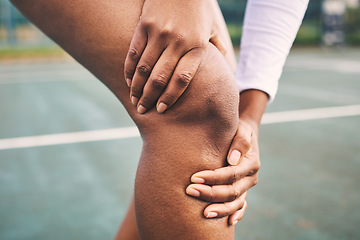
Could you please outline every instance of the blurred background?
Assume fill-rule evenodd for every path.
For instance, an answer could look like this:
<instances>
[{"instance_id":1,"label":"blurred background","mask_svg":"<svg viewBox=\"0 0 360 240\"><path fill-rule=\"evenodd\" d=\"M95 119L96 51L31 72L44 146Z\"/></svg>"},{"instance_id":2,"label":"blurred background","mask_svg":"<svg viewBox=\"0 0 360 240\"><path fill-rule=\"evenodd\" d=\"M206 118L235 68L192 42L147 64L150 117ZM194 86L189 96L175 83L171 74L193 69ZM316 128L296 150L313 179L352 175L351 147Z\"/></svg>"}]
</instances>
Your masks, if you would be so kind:
<instances>
[{"instance_id":1,"label":"blurred background","mask_svg":"<svg viewBox=\"0 0 360 240\"><path fill-rule=\"evenodd\" d=\"M41 240L54 239L112 239L126 212L127 206L132 196L137 163L141 150L141 140L131 120L116 98L92 75L73 60L29 22L6 0L0 0L0 236L0 240L31 239ZM359 0L311 0L306 15L284 69L276 99L267 109L260 131L260 148L262 165L259 184L248 192L248 207L245 217L237 226L236 239L256 239L273 240L306 239L321 240L360 239L360 28L360 11ZM246 0L219 0L234 46L239 47Z\"/></svg>"},{"instance_id":2,"label":"blurred background","mask_svg":"<svg viewBox=\"0 0 360 240\"><path fill-rule=\"evenodd\" d=\"M336 1L310 0L309 6L295 42L293 46L310 47L325 45L330 46L337 45L360 46L360 15L359 0L342 0ZM236 47L239 44L241 36L241 27L245 9L246 1L226 0L219 0L220 5L227 23L228 23L228 27L233 43ZM328 35L332 33L332 37Z\"/></svg>"},{"instance_id":3,"label":"blurred background","mask_svg":"<svg viewBox=\"0 0 360 240\"><path fill-rule=\"evenodd\" d=\"M328 1L320 0L311 0L308 9L296 40L294 46L309 47L317 47L322 45L331 46L337 45L346 46L360 46L360 9L358 0L332 0ZM55 55L59 53L54 43L45 36L25 18L10 4L8 0L0 0L0 58L29 55ZM238 46L240 42L242 25L246 2L245 0L218 0L227 23L228 27L234 46Z\"/></svg>"}]
</instances>

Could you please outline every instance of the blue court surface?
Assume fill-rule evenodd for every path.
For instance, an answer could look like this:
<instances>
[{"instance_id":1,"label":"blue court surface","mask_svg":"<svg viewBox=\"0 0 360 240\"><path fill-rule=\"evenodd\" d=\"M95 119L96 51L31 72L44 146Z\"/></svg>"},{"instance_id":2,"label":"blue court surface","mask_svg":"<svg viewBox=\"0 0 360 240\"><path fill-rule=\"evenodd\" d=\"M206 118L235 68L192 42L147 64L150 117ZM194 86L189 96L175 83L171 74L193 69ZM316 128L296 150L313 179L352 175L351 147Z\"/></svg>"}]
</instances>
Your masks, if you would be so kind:
<instances>
[{"instance_id":1,"label":"blue court surface","mask_svg":"<svg viewBox=\"0 0 360 240\"><path fill-rule=\"evenodd\" d=\"M100 82L73 60L29 62L13 64L5 63L0 65L0 240L34 239L38 240L75 239L112 239L123 218L132 194L136 168L141 149L141 140L133 123L115 97ZM328 240L335 239L360 239L360 50L353 49L329 51L296 49L291 53L282 76L277 98L268 108L260 134L261 159L262 165L259 184L249 191L247 212L244 218L237 226L236 239L300 239Z\"/></svg>"}]
</instances>

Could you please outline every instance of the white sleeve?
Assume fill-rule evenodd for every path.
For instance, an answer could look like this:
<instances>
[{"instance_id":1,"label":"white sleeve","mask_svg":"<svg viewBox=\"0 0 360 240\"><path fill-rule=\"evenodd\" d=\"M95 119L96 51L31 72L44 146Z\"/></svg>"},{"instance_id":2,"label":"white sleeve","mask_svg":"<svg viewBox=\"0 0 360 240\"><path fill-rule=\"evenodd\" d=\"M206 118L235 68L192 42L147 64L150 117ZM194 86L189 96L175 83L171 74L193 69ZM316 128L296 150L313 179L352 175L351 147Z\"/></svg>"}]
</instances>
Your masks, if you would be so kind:
<instances>
[{"instance_id":1,"label":"white sleeve","mask_svg":"<svg viewBox=\"0 0 360 240\"><path fill-rule=\"evenodd\" d=\"M248 0L245 15L240 51L240 60L235 73L236 78L240 92L249 89L257 89L266 92L269 96L269 102L273 102L278 86L278 81L281 75L284 64L302 21L309 2L309 0Z\"/></svg>"}]
</instances>

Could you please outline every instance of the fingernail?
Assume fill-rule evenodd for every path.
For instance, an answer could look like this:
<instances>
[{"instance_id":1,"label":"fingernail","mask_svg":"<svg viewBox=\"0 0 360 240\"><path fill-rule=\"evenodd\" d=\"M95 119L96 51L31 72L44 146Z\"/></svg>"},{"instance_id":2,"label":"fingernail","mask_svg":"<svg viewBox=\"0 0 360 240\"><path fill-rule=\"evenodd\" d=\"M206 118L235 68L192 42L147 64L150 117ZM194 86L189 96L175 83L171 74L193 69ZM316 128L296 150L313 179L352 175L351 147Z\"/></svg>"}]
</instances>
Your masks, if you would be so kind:
<instances>
[{"instance_id":1,"label":"fingernail","mask_svg":"<svg viewBox=\"0 0 360 240\"><path fill-rule=\"evenodd\" d=\"M192 183L201 184L205 183L205 179L198 177L192 177L191 179Z\"/></svg>"},{"instance_id":2,"label":"fingernail","mask_svg":"<svg viewBox=\"0 0 360 240\"><path fill-rule=\"evenodd\" d=\"M187 188L186 191L187 194L194 197L200 197L200 192L190 187L191 188Z\"/></svg>"},{"instance_id":3,"label":"fingernail","mask_svg":"<svg viewBox=\"0 0 360 240\"><path fill-rule=\"evenodd\" d=\"M132 80L128 78L126 80L128 87L131 87Z\"/></svg>"},{"instance_id":4,"label":"fingernail","mask_svg":"<svg viewBox=\"0 0 360 240\"><path fill-rule=\"evenodd\" d=\"M133 96L131 97L131 101L133 105L137 105L138 101L138 98L137 98Z\"/></svg>"},{"instance_id":5,"label":"fingernail","mask_svg":"<svg viewBox=\"0 0 360 240\"><path fill-rule=\"evenodd\" d=\"M238 223L238 220L236 220L232 222L232 225L234 225Z\"/></svg>"},{"instance_id":6,"label":"fingernail","mask_svg":"<svg viewBox=\"0 0 360 240\"><path fill-rule=\"evenodd\" d=\"M157 109L158 113L162 113L165 112L165 111L167 108L168 107L165 103L161 102L158 106Z\"/></svg>"},{"instance_id":7,"label":"fingernail","mask_svg":"<svg viewBox=\"0 0 360 240\"><path fill-rule=\"evenodd\" d=\"M137 109L138 113L142 114L146 112L148 110L144 107L145 106L139 105L138 110Z\"/></svg>"},{"instance_id":8,"label":"fingernail","mask_svg":"<svg viewBox=\"0 0 360 240\"><path fill-rule=\"evenodd\" d=\"M241 155L241 153L237 150L233 150L229 158L229 161L228 161L230 165L237 165L239 162Z\"/></svg>"},{"instance_id":9,"label":"fingernail","mask_svg":"<svg viewBox=\"0 0 360 240\"><path fill-rule=\"evenodd\" d=\"M214 212L210 212L207 214L207 218L214 218L218 216L218 213Z\"/></svg>"}]
</instances>

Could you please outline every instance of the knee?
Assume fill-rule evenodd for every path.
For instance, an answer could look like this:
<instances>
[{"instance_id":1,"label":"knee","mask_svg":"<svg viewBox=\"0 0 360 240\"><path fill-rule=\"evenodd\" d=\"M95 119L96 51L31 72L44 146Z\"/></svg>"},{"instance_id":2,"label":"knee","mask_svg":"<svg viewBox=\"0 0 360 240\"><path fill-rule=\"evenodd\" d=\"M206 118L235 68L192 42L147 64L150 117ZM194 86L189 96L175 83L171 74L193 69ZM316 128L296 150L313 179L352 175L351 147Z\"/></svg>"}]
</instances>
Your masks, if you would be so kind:
<instances>
[{"instance_id":1,"label":"knee","mask_svg":"<svg viewBox=\"0 0 360 240\"><path fill-rule=\"evenodd\" d=\"M191 198L185 194L185 189L189 182L190 176L194 173L201 170L218 168L225 165L226 154L237 127L237 119L238 93L231 71L220 53L211 45L208 50L198 72L184 94L175 105L163 114L159 114L154 110L143 115L137 114L134 118L142 134L144 141L143 150L137 173L135 188L136 213L141 234L156 236L151 239L176 238L172 236L183 236L185 231L189 239L200 239L212 232L213 236L206 239L224 239L223 234L229 234L233 230L226 228L227 223L225 218L214 221L208 221L203 218L203 209L207 203ZM152 229L162 229L162 232L153 232ZM178 217L169 219L169 215Z\"/></svg>"},{"instance_id":2,"label":"knee","mask_svg":"<svg viewBox=\"0 0 360 240\"><path fill-rule=\"evenodd\" d=\"M233 73L228 64L220 52L210 43L203 60L196 74L185 92L174 105L163 114L159 114L154 110L142 116L138 115L134 119L138 126L141 132L146 136L148 131L150 135L155 131L158 132L163 130L165 125L170 125L175 126L179 129L184 128L191 128L204 129L209 134L211 139L219 137L223 134L233 136L236 130L238 118L238 113L239 95Z\"/></svg>"}]
</instances>

